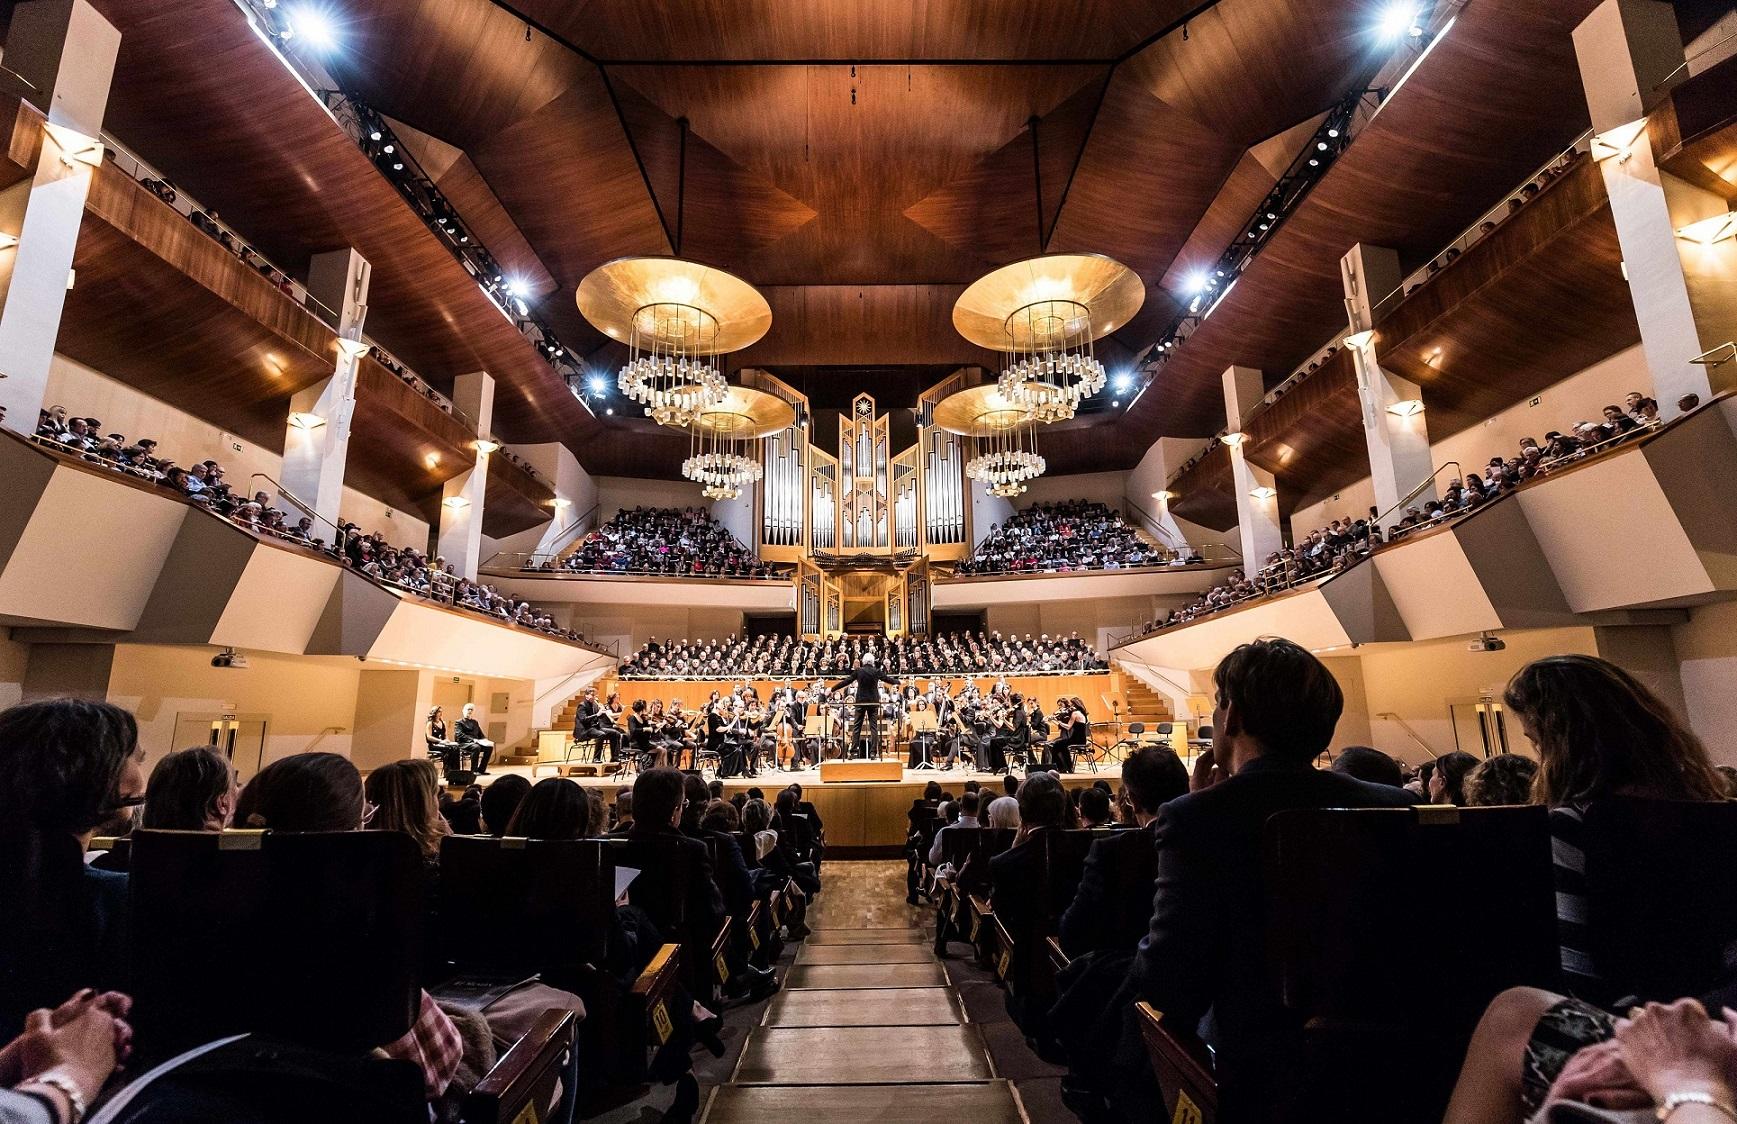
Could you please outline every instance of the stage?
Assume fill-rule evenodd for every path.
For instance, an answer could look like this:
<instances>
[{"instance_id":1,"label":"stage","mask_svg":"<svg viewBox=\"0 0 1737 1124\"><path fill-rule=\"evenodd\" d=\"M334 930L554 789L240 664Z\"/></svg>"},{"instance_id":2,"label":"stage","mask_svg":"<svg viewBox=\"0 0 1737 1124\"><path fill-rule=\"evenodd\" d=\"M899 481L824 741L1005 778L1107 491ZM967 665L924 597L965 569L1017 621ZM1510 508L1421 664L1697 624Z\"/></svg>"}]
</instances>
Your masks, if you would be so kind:
<instances>
[{"instance_id":1,"label":"stage","mask_svg":"<svg viewBox=\"0 0 1737 1124\"><path fill-rule=\"evenodd\" d=\"M961 795L965 781L975 779L983 790L1001 796L1004 776L963 769L912 770L904 767L897 781L822 781L816 768L797 770L764 770L755 778L740 777L723 780L725 797L759 787L770 804L778 792L793 782L802 785L804 799L813 803L823 822L828 849L837 855L897 852L904 845L907 812L932 780L954 797ZM1101 765L1097 773L1082 762L1077 772L1060 777L1066 787L1085 787L1102 778L1114 789L1119 785L1120 763ZM633 782L630 777L573 777L582 787L602 789L609 801L617 789ZM532 766L507 766L494 768L484 784L512 772L532 779ZM545 762L536 769L536 781L555 775L553 765Z\"/></svg>"}]
</instances>

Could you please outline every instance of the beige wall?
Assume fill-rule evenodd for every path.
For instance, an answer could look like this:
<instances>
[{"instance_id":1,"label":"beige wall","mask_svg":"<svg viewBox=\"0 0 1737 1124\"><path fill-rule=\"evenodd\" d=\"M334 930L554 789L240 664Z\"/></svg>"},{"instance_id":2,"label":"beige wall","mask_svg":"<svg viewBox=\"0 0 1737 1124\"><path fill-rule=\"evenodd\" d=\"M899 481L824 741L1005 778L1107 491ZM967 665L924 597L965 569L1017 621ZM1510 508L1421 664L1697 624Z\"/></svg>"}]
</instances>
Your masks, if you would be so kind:
<instances>
[{"instance_id":1,"label":"beige wall","mask_svg":"<svg viewBox=\"0 0 1737 1124\"><path fill-rule=\"evenodd\" d=\"M1102 472L1040 477L1029 484L1027 492L1013 500L1014 509L1024 509L1038 503L1049 503L1070 500L1087 500L1100 502L1117 511L1121 510L1128 473L1120 471ZM1144 505L1150 510L1150 503Z\"/></svg>"},{"instance_id":2,"label":"beige wall","mask_svg":"<svg viewBox=\"0 0 1737 1124\"><path fill-rule=\"evenodd\" d=\"M570 606L572 627L580 630L590 641L605 645L615 641L619 655L624 659L653 636L663 640L678 638L698 640L718 639L742 633L744 614L740 611L703 606L574 604ZM697 585L694 591L696 601L704 598L707 586ZM559 607L550 605L552 613Z\"/></svg>"},{"instance_id":3,"label":"beige wall","mask_svg":"<svg viewBox=\"0 0 1737 1124\"><path fill-rule=\"evenodd\" d=\"M1180 603L1188 598L1119 597L1043 602L1030 602L1007 605L992 605L986 609L987 628L1007 634L1058 635L1066 636L1076 632L1101 652L1108 650L1108 637L1130 632L1135 621L1145 622L1153 618L1156 603L1162 600Z\"/></svg>"},{"instance_id":4,"label":"beige wall","mask_svg":"<svg viewBox=\"0 0 1737 1124\"><path fill-rule=\"evenodd\" d=\"M1432 461L1437 466L1458 460L1463 472L1480 471L1493 455L1516 456L1521 438L1530 436L1542 441L1545 433L1554 430L1566 432L1578 421L1598 421L1606 404L1624 405L1624 396L1632 389L1651 395L1653 384L1638 344L1558 382L1538 396L1537 406L1527 399L1466 430L1432 444ZM1303 535L1337 518L1365 517L1374 501L1373 488L1367 477L1350 484L1334 496L1293 513L1292 530Z\"/></svg>"},{"instance_id":5,"label":"beige wall","mask_svg":"<svg viewBox=\"0 0 1737 1124\"><path fill-rule=\"evenodd\" d=\"M1671 629L1676 655L1680 662L1687 716L1694 731L1700 736L1716 763L1737 765L1737 602L1726 602L1693 608L1688 621Z\"/></svg>"},{"instance_id":6,"label":"beige wall","mask_svg":"<svg viewBox=\"0 0 1737 1124\"><path fill-rule=\"evenodd\" d=\"M354 732L351 756L358 768L368 770L406 757L425 755L425 719L435 697L432 674L416 670L370 670L359 670L352 696ZM458 716L450 712L446 716L449 729Z\"/></svg>"},{"instance_id":7,"label":"beige wall","mask_svg":"<svg viewBox=\"0 0 1737 1124\"><path fill-rule=\"evenodd\" d=\"M273 490L262 481L255 488L248 479L255 471L279 479L282 461L281 454L238 437L56 353L52 363L46 397L48 405L63 405L73 414L98 418L106 432L122 432L130 441L149 436L159 441L159 454L185 467L210 458L221 462L231 487L240 491ZM414 514L394 509L351 488L345 488L339 515L369 531L380 531L393 545L423 550L428 548L429 524Z\"/></svg>"},{"instance_id":8,"label":"beige wall","mask_svg":"<svg viewBox=\"0 0 1737 1124\"><path fill-rule=\"evenodd\" d=\"M0 638L0 710L14 705L21 701L23 681L29 653L29 646L6 638Z\"/></svg>"},{"instance_id":9,"label":"beige wall","mask_svg":"<svg viewBox=\"0 0 1737 1124\"><path fill-rule=\"evenodd\" d=\"M678 481L598 476L595 480L599 522L606 521L621 510L641 506L666 507L710 506L700 494L699 486L687 480Z\"/></svg>"},{"instance_id":10,"label":"beige wall","mask_svg":"<svg viewBox=\"0 0 1737 1124\"><path fill-rule=\"evenodd\" d=\"M179 747L173 744L177 714L228 713L266 717L265 763L312 749L351 755L360 664L353 660L284 656L250 652L248 669L221 669L210 667L211 648L143 645L117 645L109 689L109 700L134 712L139 721L141 743L151 761ZM246 761L247 772L258 766Z\"/></svg>"}]
</instances>

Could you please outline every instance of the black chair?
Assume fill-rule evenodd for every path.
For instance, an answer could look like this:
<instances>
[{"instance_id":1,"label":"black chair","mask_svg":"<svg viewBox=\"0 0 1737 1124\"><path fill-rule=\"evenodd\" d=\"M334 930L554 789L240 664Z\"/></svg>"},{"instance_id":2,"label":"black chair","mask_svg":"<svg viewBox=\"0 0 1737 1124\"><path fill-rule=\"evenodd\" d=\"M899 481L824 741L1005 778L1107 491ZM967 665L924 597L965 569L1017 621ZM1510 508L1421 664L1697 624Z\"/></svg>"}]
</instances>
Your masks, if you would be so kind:
<instances>
[{"instance_id":1,"label":"black chair","mask_svg":"<svg viewBox=\"0 0 1737 1124\"><path fill-rule=\"evenodd\" d=\"M1330 1104L1339 1120L1439 1121L1475 1024L1490 1000L1512 985L1558 986L1559 962L1547 816L1542 807L1456 808L1425 806L1410 809L1304 810L1279 813L1264 828L1269 964L1280 1001L1300 1030L1302 1050L1290 1075L1289 1104L1305 1117ZM1388 961L1432 950L1427 987L1395 988Z\"/></svg>"},{"instance_id":2,"label":"black chair","mask_svg":"<svg viewBox=\"0 0 1737 1124\"><path fill-rule=\"evenodd\" d=\"M364 1053L407 1033L417 1014L424 920L422 863L412 839L395 831L275 835L258 832L205 833L140 830L132 835L130 903L133 930L135 1022L141 1053L157 1060L225 1035L250 1032L339 1053Z\"/></svg>"},{"instance_id":3,"label":"black chair","mask_svg":"<svg viewBox=\"0 0 1737 1124\"><path fill-rule=\"evenodd\" d=\"M609 841L614 848L616 865L629 867L643 872L628 889L630 903L644 910L666 939L682 946L680 960L684 979L690 991L703 1002L715 996L730 974L723 953L729 940L730 918L726 915L717 931L711 931L705 919L689 918L687 906L692 882L706 876L690 862L690 851L676 838L627 838Z\"/></svg>"},{"instance_id":4,"label":"black chair","mask_svg":"<svg viewBox=\"0 0 1737 1124\"><path fill-rule=\"evenodd\" d=\"M1608 986L1603 999L1612 1004L1669 1000L1706 993L1718 985L1727 969L1728 951L1737 945L1737 885L1706 864L1737 853L1737 802L1681 802L1615 798L1593 802L1585 815L1583 829L1589 911L1587 929L1595 968Z\"/></svg>"},{"instance_id":5,"label":"black chair","mask_svg":"<svg viewBox=\"0 0 1737 1124\"><path fill-rule=\"evenodd\" d=\"M442 841L437 931L442 959L460 974L478 973L496 977L541 974L554 986L574 990L585 968L605 963L614 904L614 861L608 845L598 840L555 841L451 835Z\"/></svg>"}]
</instances>

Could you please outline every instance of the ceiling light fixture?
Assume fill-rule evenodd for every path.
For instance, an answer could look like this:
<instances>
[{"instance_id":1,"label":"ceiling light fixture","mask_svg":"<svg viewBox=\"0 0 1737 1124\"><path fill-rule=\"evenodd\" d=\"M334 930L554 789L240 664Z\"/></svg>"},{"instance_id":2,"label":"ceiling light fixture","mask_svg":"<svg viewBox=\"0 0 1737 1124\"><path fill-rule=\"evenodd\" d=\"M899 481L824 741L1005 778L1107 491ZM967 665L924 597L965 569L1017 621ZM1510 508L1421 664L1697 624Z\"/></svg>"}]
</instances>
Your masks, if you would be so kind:
<instances>
[{"instance_id":1,"label":"ceiling light fixture","mask_svg":"<svg viewBox=\"0 0 1737 1124\"><path fill-rule=\"evenodd\" d=\"M499 443L490 439L480 438L473 442L473 448L480 454L486 456L497 451L502 447Z\"/></svg>"},{"instance_id":2,"label":"ceiling light fixture","mask_svg":"<svg viewBox=\"0 0 1737 1124\"><path fill-rule=\"evenodd\" d=\"M287 27L293 27L303 40L320 51L329 50L339 45L335 23L327 12L311 5L304 5L295 10Z\"/></svg>"},{"instance_id":3,"label":"ceiling light fixture","mask_svg":"<svg viewBox=\"0 0 1737 1124\"><path fill-rule=\"evenodd\" d=\"M1240 431L1232 431L1224 434L1220 439L1223 444L1232 448L1237 448L1243 445L1247 438L1247 434Z\"/></svg>"},{"instance_id":4,"label":"ceiling light fixture","mask_svg":"<svg viewBox=\"0 0 1737 1124\"><path fill-rule=\"evenodd\" d=\"M470 500L460 494L446 497L442 501L442 505L447 508L456 510L466 508L470 506Z\"/></svg>"},{"instance_id":5,"label":"ceiling light fixture","mask_svg":"<svg viewBox=\"0 0 1737 1124\"><path fill-rule=\"evenodd\" d=\"M1421 399L1407 399L1396 401L1387 407L1387 412L1400 417L1411 417L1425 413L1425 406Z\"/></svg>"},{"instance_id":6,"label":"ceiling light fixture","mask_svg":"<svg viewBox=\"0 0 1737 1124\"><path fill-rule=\"evenodd\" d=\"M935 405L932 415L934 426L971 439L974 454L963 466L967 477L982 484L989 495L1009 499L1025 492L1031 480L1045 473L1048 464L1036 449L1036 427L1030 412L1008 400L996 383L984 383L953 393Z\"/></svg>"},{"instance_id":7,"label":"ceiling light fixture","mask_svg":"<svg viewBox=\"0 0 1737 1124\"><path fill-rule=\"evenodd\" d=\"M682 476L702 485L702 494L709 499L736 499L743 489L764 478L764 468L757 454L756 442L761 438L788 428L795 422L794 407L777 396L747 387L730 387L721 402L700 412L689 425L690 454L681 467Z\"/></svg>"},{"instance_id":8,"label":"ceiling light fixture","mask_svg":"<svg viewBox=\"0 0 1737 1124\"><path fill-rule=\"evenodd\" d=\"M1728 239L1737 238L1737 212L1725 212L1684 226L1676 230L1677 237L1706 246Z\"/></svg>"},{"instance_id":9,"label":"ceiling light fixture","mask_svg":"<svg viewBox=\"0 0 1737 1124\"><path fill-rule=\"evenodd\" d=\"M1401 0L1390 4L1380 15L1377 26L1377 33L1384 42L1394 43L1406 36L1418 23L1419 12L1415 5Z\"/></svg>"},{"instance_id":10,"label":"ceiling light fixture","mask_svg":"<svg viewBox=\"0 0 1737 1124\"><path fill-rule=\"evenodd\" d=\"M1276 489L1270 486L1261 485L1253 489L1249 493L1250 497L1262 502L1270 500L1276 497L1277 493Z\"/></svg>"},{"instance_id":11,"label":"ceiling light fixture","mask_svg":"<svg viewBox=\"0 0 1737 1124\"><path fill-rule=\"evenodd\" d=\"M302 411L292 411L288 416L289 425L305 431L315 429L325 425L325 419L317 413Z\"/></svg>"},{"instance_id":12,"label":"ceiling light fixture","mask_svg":"<svg viewBox=\"0 0 1737 1124\"><path fill-rule=\"evenodd\" d=\"M339 349L347 358L357 359L364 355L370 350L371 346L367 341L339 336L336 341Z\"/></svg>"}]
</instances>

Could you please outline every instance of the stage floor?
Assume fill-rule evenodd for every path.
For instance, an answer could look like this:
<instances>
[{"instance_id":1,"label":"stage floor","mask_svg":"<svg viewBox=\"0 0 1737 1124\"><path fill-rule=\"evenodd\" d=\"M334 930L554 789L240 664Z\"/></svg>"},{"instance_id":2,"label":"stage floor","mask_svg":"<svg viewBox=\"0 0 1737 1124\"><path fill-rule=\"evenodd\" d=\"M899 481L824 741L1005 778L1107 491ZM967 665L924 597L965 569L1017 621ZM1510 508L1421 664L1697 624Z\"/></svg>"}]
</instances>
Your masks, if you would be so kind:
<instances>
[{"instance_id":1,"label":"stage floor","mask_svg":"<svg viewBox=\"0 0 1737 1124\"><path fill-rule=\"evenodd\" d=\"M902 847L906 832L906 813L931 780L939 784L953 798L963 793L965 781L976 780L981 789L1000 795L1004 784L1003 775L964 770L903 770L900 781L822 783L817 768L797 770L767 770L754 777L724 779L725 796L760 788L769 802L792 782L802 785L804 799L813 803L823 822L828 848L849 852L864 850L879 852ZM1102 778L1114 789L1120 784L1120 763L1101 766L1096 773L1087 766L1060 779L1066 787L1085 787ZM631 777L573 777L582 787L602 789L611 801L616 790L633 782ZM491 769L490 776L482 779L485 784L511 773L532 777L531 766L507 766ZM537 780L555 775L547 763L537 771Z\"/></svg>"}]
</instances>

